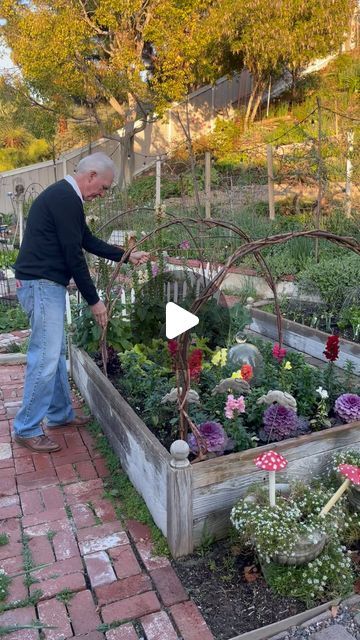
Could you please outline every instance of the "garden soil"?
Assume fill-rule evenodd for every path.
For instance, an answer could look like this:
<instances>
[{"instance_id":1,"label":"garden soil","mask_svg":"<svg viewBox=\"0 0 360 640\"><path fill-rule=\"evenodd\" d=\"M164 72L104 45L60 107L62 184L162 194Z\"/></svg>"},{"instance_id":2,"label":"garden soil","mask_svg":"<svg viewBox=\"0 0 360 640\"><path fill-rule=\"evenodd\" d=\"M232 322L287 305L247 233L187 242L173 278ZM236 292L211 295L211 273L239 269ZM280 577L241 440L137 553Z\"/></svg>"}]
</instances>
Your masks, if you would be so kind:
<instances>
[{"instance_id":1,"label":"garden soil","mask_svg":"<svg viewBox=\"0 0 360 640\"><path fill-rule=\"evenodd\" d=\"M306 610L306 605L298 600L277 595L268 588L252 553L246 555L230 539L211 544L205 544L193 555L172 561L173 566L184 586L201 611L216 640L227 640L241 634L286 618Z\"/></svg>"}]
</instances>

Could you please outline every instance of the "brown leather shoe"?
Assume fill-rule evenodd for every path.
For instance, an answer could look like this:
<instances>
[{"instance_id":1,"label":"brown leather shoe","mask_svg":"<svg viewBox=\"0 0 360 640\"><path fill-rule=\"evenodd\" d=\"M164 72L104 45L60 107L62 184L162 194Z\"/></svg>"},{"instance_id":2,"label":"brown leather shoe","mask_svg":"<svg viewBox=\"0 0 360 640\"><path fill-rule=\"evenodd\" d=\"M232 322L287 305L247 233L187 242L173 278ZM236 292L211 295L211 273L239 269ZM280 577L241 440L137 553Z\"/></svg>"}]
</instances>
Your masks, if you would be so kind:
<instances>
[{"instance_id":1,"label":"brown leather shoe","mask_svg":"<svg viewBox=\"0 0 360 640\"><path fill-rule=\"evenodd\" d=\"M65 423L60 424L52 425L47 424L46 427L50 429L54 429L62 427L80 427L84 426L89 423L92 419L92 416L83 416L77 415L71 420Z\"/></svg>"},{"instance_id":2,"label":"brown leather shoe","mask_svg":"<svg viewBox=\"0 0 360 640\"><path fill-rule=\"evenodd\" d=\"M15 436L15 441L19 444L35 452L53 452L61 450L61 446L57 443L52 440L46 435L41 435L34 437L30 438L26 438Z\"/></svg>"}]
</instances>

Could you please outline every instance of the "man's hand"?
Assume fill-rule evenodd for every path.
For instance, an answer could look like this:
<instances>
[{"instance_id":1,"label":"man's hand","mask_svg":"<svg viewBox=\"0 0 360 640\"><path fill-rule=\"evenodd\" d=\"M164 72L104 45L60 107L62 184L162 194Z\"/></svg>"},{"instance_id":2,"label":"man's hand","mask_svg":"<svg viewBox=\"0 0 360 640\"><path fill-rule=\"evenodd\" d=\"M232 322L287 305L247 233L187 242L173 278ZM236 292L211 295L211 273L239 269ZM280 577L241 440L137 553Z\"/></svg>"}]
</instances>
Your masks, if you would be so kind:
<instances>
[{"instance_id":1,"label":"man's hand","mask_svg":"<svg viewBox=\"0 0 360 640\"><path fill-rule=\"evenodd\" d=\"M104 303L100 300L95 304L90 306L90 308L98 325L102 328L106 327L108 321L106 308Z\"/></svg>"},{"instance_id":2,"label":"man's hand","mask_svg":"<svg viewBox=\"0 0 360 640\"><path fill-rule=\"evenodd\" d=\"M144 263L148 261L150 257L150 253L143 251L133 251L130 255L129 260L132 264L136 266Z\"/></svg>"}]
</instances>

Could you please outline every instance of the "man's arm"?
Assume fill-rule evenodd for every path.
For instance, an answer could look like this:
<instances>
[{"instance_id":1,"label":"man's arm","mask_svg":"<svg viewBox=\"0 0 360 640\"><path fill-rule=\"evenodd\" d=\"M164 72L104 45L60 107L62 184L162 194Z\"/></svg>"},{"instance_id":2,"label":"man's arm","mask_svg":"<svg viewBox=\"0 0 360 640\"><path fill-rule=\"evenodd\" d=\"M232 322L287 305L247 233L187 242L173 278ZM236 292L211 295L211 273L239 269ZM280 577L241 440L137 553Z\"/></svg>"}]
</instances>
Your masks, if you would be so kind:
<instances>
[{"instance_id":1,"label":"man's arm","mask_svg":"<svg viewBox=\"0 0 360 640\"><path fill-rule=\"evenodd\" d=\"M116 262L119 262L125 252L122 248L105 242L93 235L86 224L82 245L85 250L92 254L112 260ZM130 262L135 265L139 265L145 262L149 259L149 253L142 251L133 251L128 258L124 259L124 263Z\"/></svg>"},{"instance_id":2,"label":"man's arm","mask_svg":"<svg viewBox=\"0 0 360 640\"><path fill-rule=\"evenodd\" d=\"M116 262L119 262L125 252L123 249L114 245L107 243L93 235L87 225L85 225L85 230L83 236L82 243L82 247L88 252L103 258L107 258Z\"/></svg>"}]
</instances>

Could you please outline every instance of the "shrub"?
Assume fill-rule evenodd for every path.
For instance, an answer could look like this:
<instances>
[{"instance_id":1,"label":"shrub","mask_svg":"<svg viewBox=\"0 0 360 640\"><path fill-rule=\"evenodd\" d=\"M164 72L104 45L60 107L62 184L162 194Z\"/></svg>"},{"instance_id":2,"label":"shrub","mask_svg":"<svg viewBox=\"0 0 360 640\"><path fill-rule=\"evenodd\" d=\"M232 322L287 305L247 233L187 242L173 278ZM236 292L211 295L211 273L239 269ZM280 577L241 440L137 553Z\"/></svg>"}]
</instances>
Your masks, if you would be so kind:
<instances>
[{"instance_id":1,"label":"shrub","mask_svg":"<svg viewBox=\"0 0 360 640\"><path fill-rule=\"evenodd\" d=\"M333 308L340 308L344 302L348 289L357 286L360 280L360 258L356 255L344 255L344 257L320 262L319 264L313 264L300 273L298 278L300 287L304 292L310 293L319 292L324 301Z\"/></svg>"}]
</instances>

